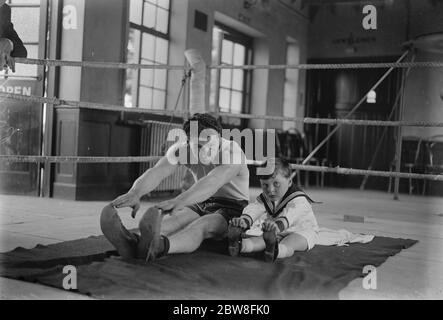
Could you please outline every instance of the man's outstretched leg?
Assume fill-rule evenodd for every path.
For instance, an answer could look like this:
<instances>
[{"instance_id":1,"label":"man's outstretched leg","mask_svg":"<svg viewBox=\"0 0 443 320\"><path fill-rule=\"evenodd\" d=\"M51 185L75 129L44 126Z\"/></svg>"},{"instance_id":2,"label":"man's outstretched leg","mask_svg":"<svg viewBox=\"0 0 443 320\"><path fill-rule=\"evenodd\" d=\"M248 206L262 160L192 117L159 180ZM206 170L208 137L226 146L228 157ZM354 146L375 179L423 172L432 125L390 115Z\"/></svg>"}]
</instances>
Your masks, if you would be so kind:
<instances>
[{"instance_id":1,"label":"man's outstretched leg","mask_svg":"<svg viewBox=\"0 0 443 320\"><path fill-rule=\"evenodd\" d=\"M224 217L220 214L216 213L212 213L203 216L191 224L181 231L173 235L169 239L169 249L167 253L171 254L176 253L189 253L197 250L205 239L211 239L213 238L218 239L226 237L228 224Z\"/></svg>"},{"instance_id":2,"label":"man's outstretched leg","mask_svg":"<svg viewBox=\"0 0 443 320\"><path fill-rule=\"evenodd\" d=\"M216 213L208 214L199 218L187 226L182 230L174 234L168 238L160 235L161 214L157 211L157 218L152 218L153 212L146 214L140 221L139 227L141 232L145 250L145 256L147 260L152 260L158 257L166 254L179 253L189 253L195 251L201 244L203 240L211 238L219 238L226 235L228 225L226 219L220 214Z\"/></svg>"},{"instance_id":3,"label":"man's outstretched leg","mask_svg":"<svg viewBox=\"0 0 443 320\"><path fill-rule=\"evenodd\" d=\"M178 210L174 210L171 214L162 214L161 230L161 234L169 237L173 234L183 229L188 225L199 218L201 218L199 214L189 208L182 208Z\"/></svg>"},{"instance_id":4,"label":"man's outstretched leg","mask_svg":"<svg viewBox=\"0 0 443 320\"><path fill-rule=\"evenodd\" d=\"M100 218L100 224L102 232L105 236L117 250L121 257L128 259L136 257L136 250L138 239L138 235L130 232L126 229L122 223L117 211L111 204L109 204L103 208Z\"/></svg>"}]
</instances>

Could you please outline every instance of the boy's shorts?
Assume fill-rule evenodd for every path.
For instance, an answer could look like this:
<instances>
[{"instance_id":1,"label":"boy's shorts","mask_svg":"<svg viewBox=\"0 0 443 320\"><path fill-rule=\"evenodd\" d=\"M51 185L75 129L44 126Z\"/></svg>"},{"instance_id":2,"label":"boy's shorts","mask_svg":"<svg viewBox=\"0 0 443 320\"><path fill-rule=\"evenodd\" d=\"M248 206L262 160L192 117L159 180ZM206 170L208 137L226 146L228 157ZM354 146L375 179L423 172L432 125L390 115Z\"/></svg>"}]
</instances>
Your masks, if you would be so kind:
<instances>
[{"instance_id":1,"label":"boy's shorts","mask_svg":"<svg viewBox=\"0 0 443 320\"><path fill-rule=\"evenodd\" d=\"M187 207L189 208L201 216L209 214L217 213L222 215L228 223L232 218L239 217L242 213L244 208L248 205L248 201L244 200L237 200L225 198L217 197L212 197L202 202Z\"/></svg>"}]
</instances>

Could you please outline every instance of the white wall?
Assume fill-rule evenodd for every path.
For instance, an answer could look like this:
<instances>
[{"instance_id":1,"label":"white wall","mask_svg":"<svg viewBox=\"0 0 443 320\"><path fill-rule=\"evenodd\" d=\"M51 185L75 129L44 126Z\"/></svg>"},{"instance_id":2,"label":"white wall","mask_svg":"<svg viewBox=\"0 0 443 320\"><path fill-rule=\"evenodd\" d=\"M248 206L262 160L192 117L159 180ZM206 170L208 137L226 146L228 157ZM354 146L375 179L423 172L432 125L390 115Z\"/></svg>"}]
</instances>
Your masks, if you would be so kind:
<instances>
[{"instance_id":1,"label":"white wall","mask_svg":"<svg viewBox=\"0 0 443 320\"><path fill-rule=\"evenodd\" d=\"M364 16L362 12L364 3L359 6L343 5L336 5L333 10L330 6L325 5L320 8L309 26L309 58L329 58L360 57L387 56L393 56L400 55L402 51L402 44L407 40L407 19L405 1L395 0L391 6L387 5L382 7L377 6L377 30L365 30L362 25L362 21ZM356 50L354 51L350 50L353 46Z\"/></svg>"},{"instance_id":2,"label":"white wall","mask_svg":"<svg viewBox=\"0 0 443 320\"><path fill-rule=\"evenodd\" d=\"M295 39L300 45L301 63L305 62L307 57L306 50L308 20L302 14L289 9L278 1L271 1L269 8L256 7L249 9L243 8L243 1L235 0L188 0L182 1L188 5L186 10L175 10L176 6L184 6L181 0L172 1L173 7L171 21L178 19L179 23L174 22L171 26L171 46L180 47L173 43L173 37L177 40L176 34L186 29L186 48L199 49L208 65L211 61L212 29L217 17L226 17L235 23L229 26L254 38L254 64L286 64L286 42L288 37ZM250 113L260 114L283 115L283 101L285 72L281 70L273 71L254 71L252 77L252 97ZM208 15L208 31L204 32L194 28L194 15L196 9ZM300 74L299 92L303 92L305 84L304 75ZM281 122L266 122L268 127L282 127ZM252 127L263 127L263 121L250 121ZM208 80L206 100L209 107L209 82ZM187 18L187 24L183 20L183 12ZM169 82L177 80L170 77ZM167 98L172 99L172 94ZM172 105L169 100L167 105Z\"/></svg>"}]
</instances>

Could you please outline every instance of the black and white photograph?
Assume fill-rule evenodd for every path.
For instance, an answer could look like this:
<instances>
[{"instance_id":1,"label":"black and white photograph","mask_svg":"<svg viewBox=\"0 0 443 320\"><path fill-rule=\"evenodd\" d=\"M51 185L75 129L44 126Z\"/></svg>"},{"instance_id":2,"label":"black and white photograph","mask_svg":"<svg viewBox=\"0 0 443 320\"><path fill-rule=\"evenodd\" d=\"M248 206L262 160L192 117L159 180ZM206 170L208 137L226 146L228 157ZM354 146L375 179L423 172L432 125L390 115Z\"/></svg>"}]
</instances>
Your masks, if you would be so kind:
<instances>
[{"instance_id":1,"label":"black and white photograph","mask_svg":"<svg viewBox=\"0 0 443 320\"><path fill-rule=\"evenodd\" d=\"M276 303L305 300L443 300L443 0L0 0L0 300L145 300L165 318L271 317L277 313Z\"/></svg>"}]
</instances>

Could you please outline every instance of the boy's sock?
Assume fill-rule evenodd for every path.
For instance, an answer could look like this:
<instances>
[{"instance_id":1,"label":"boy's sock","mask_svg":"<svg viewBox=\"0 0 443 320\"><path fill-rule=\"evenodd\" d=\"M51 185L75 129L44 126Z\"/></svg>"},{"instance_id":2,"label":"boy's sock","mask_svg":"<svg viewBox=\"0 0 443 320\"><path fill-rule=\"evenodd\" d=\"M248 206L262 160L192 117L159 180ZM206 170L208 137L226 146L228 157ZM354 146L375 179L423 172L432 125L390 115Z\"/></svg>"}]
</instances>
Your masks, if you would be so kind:
<instances>
[{"instance_id":1,"label":"boy's sock","mask_svg":"<svg viewBox=\"0 0 443 320\"><path fill-rule=\"evenodd\" d=\"M230 255L233 256L238 256L242 248L242 236L243 230L242 228L229 225L228 228L228 250Z\"/></svg>"},{"instance_id":2,"label":"boy's sock","mask_svg":"<svg viewBox=\"0 0 443 320\"><path fill-rule=\"evenodd\" d=\"M275 231L266 231L268 232L263 232L263 238L266 245L264 253L264 257L265 261L269 262L273 262L277 258L279 251L279 245Z\"/></svg>"}]
</instances>

